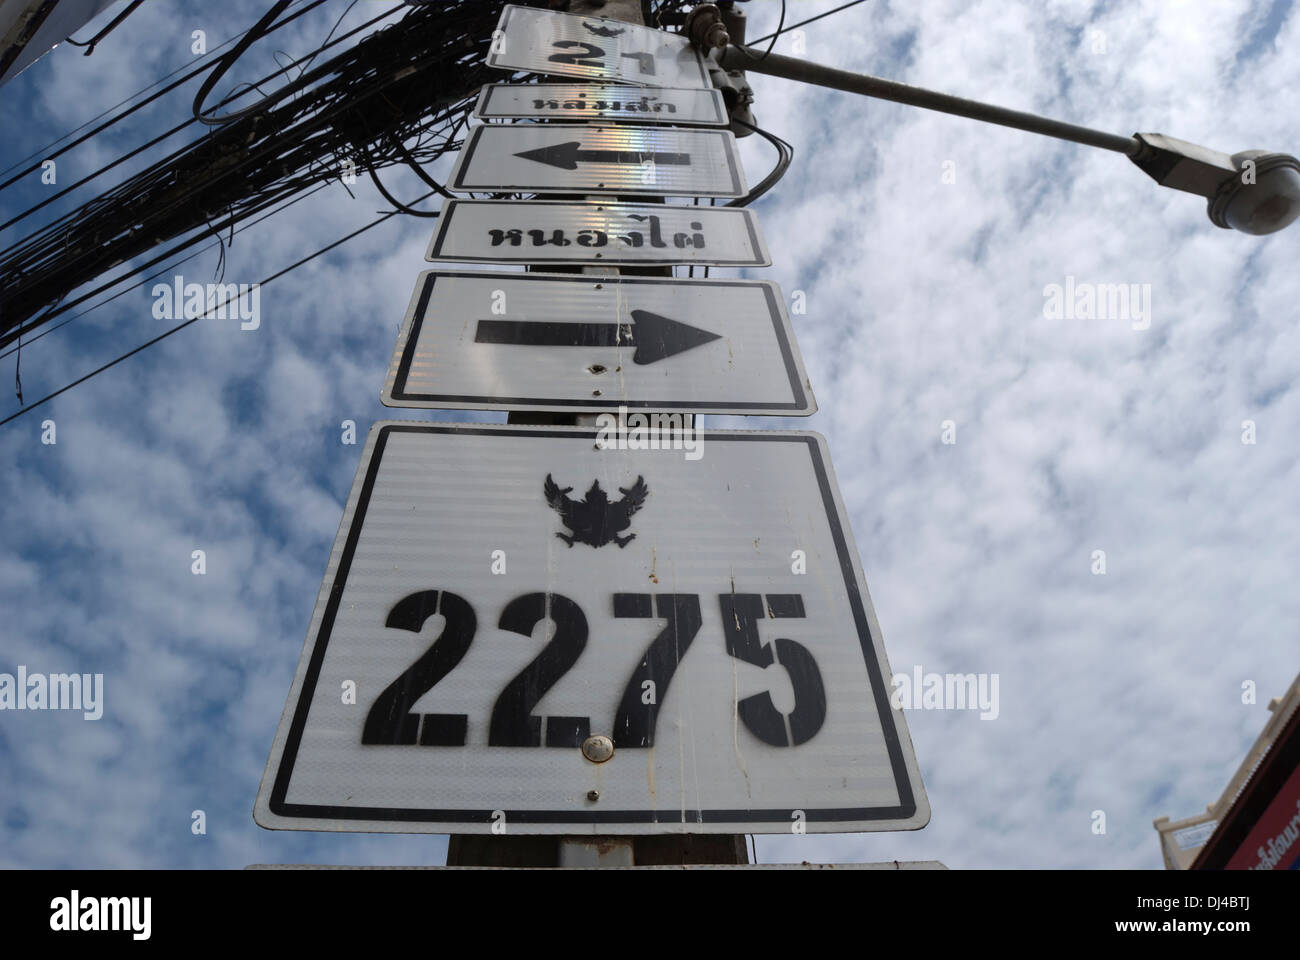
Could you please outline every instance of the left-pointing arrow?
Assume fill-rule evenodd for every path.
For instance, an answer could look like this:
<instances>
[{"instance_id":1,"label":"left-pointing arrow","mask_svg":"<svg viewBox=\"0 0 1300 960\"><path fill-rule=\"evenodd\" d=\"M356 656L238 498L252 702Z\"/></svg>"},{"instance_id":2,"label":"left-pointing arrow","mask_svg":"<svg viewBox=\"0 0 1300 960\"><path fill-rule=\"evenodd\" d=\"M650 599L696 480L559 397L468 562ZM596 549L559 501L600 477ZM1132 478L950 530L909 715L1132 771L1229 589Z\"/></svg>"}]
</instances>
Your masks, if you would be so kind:
<instances>
[{"instance_id":1,"label":"left-pointing arrow","mask_svg":"<svg viewBox=\"0 0 1300 960\"><path fill-rule=\"evenodd\" d=\"M635 165L642 165L647 163L689 166L691 161L689 153L591 149L583 149L577 140L519 152L515 156L568 170L575 170L579 162L596 162Z\"/></svg>"},{"instance_id":2,"label":"left-pointing arrow","mask_svg":"<svg viewBox=\"0 0 1300 960\"><path fill-rule=\"evenodd\" d=\"M636 347L632 362L639 365L650 364L720 338L720 335L643 310L631 310L632 323L537 322L500 320L478 320L475 341L481 343L541 346L603 347L623 345Z\"/></svg>"}]
</instances>

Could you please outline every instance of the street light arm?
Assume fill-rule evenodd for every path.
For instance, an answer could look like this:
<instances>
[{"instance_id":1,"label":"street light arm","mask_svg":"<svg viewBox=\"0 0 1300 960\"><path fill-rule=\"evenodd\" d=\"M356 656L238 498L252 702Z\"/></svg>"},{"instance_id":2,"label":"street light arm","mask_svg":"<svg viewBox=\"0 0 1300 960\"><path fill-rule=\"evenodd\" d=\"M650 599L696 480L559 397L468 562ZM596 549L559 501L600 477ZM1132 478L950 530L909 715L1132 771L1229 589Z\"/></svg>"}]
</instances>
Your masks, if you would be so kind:
<instances>
[{"instance_id":1,"label":"street light arm","mask_svg":"<svg viewBox=\"0 0 1300 960\"><path fill-rule=\"evenodd\" d=\"M726 70L739 70L761 73L984 121L1133 156L1140 150L1140 142L1134 137L1117 135L1055 120L863 74L859 74L773 53L764 55L733 44L717 52L718 63Z\"/></svg>"},{"instance_id":2,"label":"street light arm","mask_svg":"<svg viewBox=\"0 0 1300 960\"><path fill-rule=\"evenodd\" d=\"M734 43L709 54L727 72L756 72L961 116L1124 154L1159 184L1208 198L1207 214L1217 226L1256 235L1274 233L1300 218L1300 161L1291 155L1253 150L1230 155L1160 134L1138 134L1126 137L867 75L848 72L797 58L770 53L761 54Z\"/></svg>"},{"instance_id":3,"label":"street light arm","mask_svg":"<svg viewBox=\"0 0 1300 960\"><path fill-rule=\"evenodd\" d=\"M1229 155L1161 134L1137 134L1136 139L1141 143L1141 149L1131 157L1134 163L1161 185L1209 198L1215 196L1223 183L1238 174L1238 168Z\"/></svg>"}]
</instances>

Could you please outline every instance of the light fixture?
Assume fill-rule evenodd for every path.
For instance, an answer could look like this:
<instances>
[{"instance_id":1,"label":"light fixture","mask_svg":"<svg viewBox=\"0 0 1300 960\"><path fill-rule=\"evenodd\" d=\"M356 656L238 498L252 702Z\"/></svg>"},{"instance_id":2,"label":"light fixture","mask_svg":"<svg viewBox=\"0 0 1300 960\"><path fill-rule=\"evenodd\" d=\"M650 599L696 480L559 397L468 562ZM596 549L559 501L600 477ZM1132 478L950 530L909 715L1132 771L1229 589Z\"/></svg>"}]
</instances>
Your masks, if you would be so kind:
<instances>
[{"instance_id":1,"label":"light fixture","mask_svg":"<svg viewBox=\"0 0 1300 960\"><path fill-rule=\"evenodd\" d=\"M1208 204L1209 218L1218 226L1256 235L1273 233L1286 227L1300 216L1300 161L1290 155L1254 150L1235 154L1232 158L1234 164L1242 173L1226 181Z\"/></svg>"},{"instance_id":2,"label":"light fixture","mask_svg":"<svg viewBox=\"0 0 1300 960\"><path fill-rule=\"evenodd\" d=\"M1129 158L1161 185L1206 197L1208 216L1217 226L1255 235L1265 235L1285 228L1300 216L1300 161L1290 155L1259 150L1244 151L1231 156L1161 134L1134 134L1139 147Z\"/></svg>"}]
</instances>

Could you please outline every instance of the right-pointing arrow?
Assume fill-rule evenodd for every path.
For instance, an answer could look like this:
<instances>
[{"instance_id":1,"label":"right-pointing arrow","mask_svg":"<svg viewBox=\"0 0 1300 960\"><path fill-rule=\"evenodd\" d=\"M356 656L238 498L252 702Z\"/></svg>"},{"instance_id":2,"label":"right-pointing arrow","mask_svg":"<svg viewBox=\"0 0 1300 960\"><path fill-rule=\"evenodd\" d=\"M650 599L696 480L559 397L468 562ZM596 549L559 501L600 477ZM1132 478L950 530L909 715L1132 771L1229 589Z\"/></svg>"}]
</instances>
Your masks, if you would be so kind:
<instances>
[{"instance_id":1,"label":"right-pointing arrow","mask_svg":"<svg viewBox=\"0 0 1300 960\"><path fill-rule=\"evenodd\" d=\"M475 341L481 343L545 346L607 347L620 345L635 346L633 362L639 365L650 364L720 338L720 335L644 310L631 310L631 324L564 322L539 322L500 320L478 320Z\"/></svg>"},{"instance_id":2,"label":"right-pointing arrow","mask_svg":"<svg viewBox=\"0 0 1300 960\"><path fill-rule=\"evenodd\" d=\"M591 149L582 149L579 141L569 141L520 152L514 156L569 170L575 170L579 162L597 162L636 165L649 163L669 165L690 165L690 153Z\"/></svg>"}]
</instances>

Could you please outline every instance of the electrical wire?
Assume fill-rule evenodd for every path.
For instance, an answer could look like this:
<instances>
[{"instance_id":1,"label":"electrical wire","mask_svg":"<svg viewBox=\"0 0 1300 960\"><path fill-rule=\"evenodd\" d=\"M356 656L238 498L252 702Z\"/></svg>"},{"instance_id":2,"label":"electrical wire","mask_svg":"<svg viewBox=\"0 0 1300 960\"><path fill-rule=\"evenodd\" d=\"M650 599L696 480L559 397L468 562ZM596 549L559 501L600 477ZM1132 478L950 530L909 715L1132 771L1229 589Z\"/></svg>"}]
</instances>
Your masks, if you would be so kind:
<instances>
[{"instance_id":1,"label":"electrical wire","mask_svg":"<svg viewBox=\"0 0 1300 960\"><path fill-rule=\"evenodd\" d=\"M31 209L5 223L0 224L0 230L14 224L38 209L66 194L76 187L82 185L95 176L138 154L144 149L157 143L194 121L191 119L175 127L141 147L110 163L101 168L96 174L89 176ZM340 37L336 40L323 46L322 50L346 39L390 15L394 10L402 8L396 7L370 20ZM262 79L257 83L265 83L284 72L284 68ZM238 97L233 94L223 100L217 106L223 105ZM184 148L166 159L171 159L183 152ZM75 214L75 212L62 218L67 219ZM315 5L325 0L316 0ZM274 26L279 27L286 20Z\"/></svg>"},{"instance_id":2,"label":"electrical wire","mask_svg":"<svg viewBox=\"0 0 1300 960\"><path fill-rule=\"evenodd\" d=\"M265 35L268 29L289 5L290 0L277 0L273 6L240 40L232 50L225 54L203 81L193 100L192 109L194 119L211 126L219 126L252 114L261 108L262 104L255 104L219 117L205 115L202 108L203 102L216 84L227 71L256 40ZM301 75L296 81L292 81L288 86L302 83Z\"/></svg>"},{"instance_id":3,"label":"electrical wire","mask_svg":"<svg viewBox=\"0 0 1300 960\"><path fill-rule=\"evenodd\" d=\"M221 126L262 111L307 85L314 75L306 75L306 66L324 49L329 45L328 40L357 2L353 1L336 22L324 44L309 56L297 78L269 95L264 95L260 102L219 117L212 117L201 113L202 102L220 78L256 40L269 33L278 14L288 7L292 0L277 0L276 5L242 38L236 48L229 52L204 81L195 97L192 107L194 119L211 126ZM391 10L370 22L386 17ZM287 67L281 71L287 73Z\"/></svg>"},{"instance_id":4,"label":"electrical wire","mask_svg":"<svg viewBox=\"0 0 1300 960\"><path fill-rule=\"evenodd\" d=\"M402 20L385 27L302 78L307 82L322 81L308 96L215 131L7 250L4 266L8 321L0 345L12 342L21 323L23 334L76 303L63 303L39 316L30 307L43 300L51 304L107 267L138 257L147 248L195 228L203 228L182 246L319 181L321 158L349 156L355 137L370 141L370 160L376 168L400 162L429 162L456 145L449 140L429 144L426 138L448 115L429 121L428 104L460 103L461 122L470 102L466 95L489 75L479 51L490 31L484 25L497 19L493 6L461 3L455 16L446 10L424 13L413 23L410 7ZM399 140L418 138L405 157L377 140L400 130ZM212 209L231 211L220 223L213 222Z\"/></svg>"},{"instance_id":5,"label":"electrical wire","mask_svg":"<svg viewBox=\"0 0 1300 960\"><path fill-rule=\"evenodd\" d=\"M761 197L776 185L788 170L793 158L794 148L785 140L757 126L733 117L732 122L759 134L769 141L778 151L778 162L767 176L745 196L730 201L723 205L744 207Z\"/></svg>"},{"instance_id":6,"label":"electrical wire","mask_svg":"<svg viewBox=\"0 0 1300 960\"><path fill-rule=\"evenodd\" d=\"M179 252L197 241L197 237L216 232L233 223L233 218L220 222L215 226L209 225L193 239L183 241L140 265L128 269L124 274L105 283L70 301L59 300L44 314L13 331L6 333L5 342L12 340L15 335L20 336L96 296L123 282L141 271L149 268ZM255 208L252 212L263 210L275 203L273 198Z\"/></svg>"},{"instance_id":7,"label":"electrical wire","mask_svg":"<svg viewBox=\"0 0 1300 960\"><path fill-rule=\"evenodd\" d=\"M21 408L0 421L2 426L80 385L109 369L199 321L209 314L226 306L229 300L225 300L206 309L203 314L183 321L169 329L36 401ZM265 286L295 269L399 214L394 210L382 214L375 220L259 281L258 288ZM412 201L417 203L433 195L435 191L429 191Z\"/></svg>"},{"instance_id":8,"label":"electrical wire","mask_svg":"<svg viewBox=\"0 0 1300 960\"><path fill-rule=\"evenodd\" d=\"M143 5L143 0L133 0L127 7L104 28L87 42L80 42L69 37L65 38L65 42L78 47L86 47L84 56L92 55L97 44L107 36L134 11Z\"/></svg>"},{"instance_id":9,"label":"electrical wire","mask_svg":"<svg viewBox=\"0 0 1300 960\"><path fill-rule=\"evenodd\" d=\"M867 0L851 0L849 2L803 21L781 29L774 33L748 42L750 44L756 44L777 37L781 34L798 28L859 4Z\"/></svg>"},{"instance_id":10,"label":"electrical wire","mask_svg":"<svg viewBox=\"0 0 1300 960\"><path fill-rule=\"evenodd\" d=\"M223 246L219 238L212 243L202 247L148 275L131 285L50 327L42 330L30 339L21 344L26 347L78 319L101 308L136 289L217 247ZM294 197L289 201L250 221L240 225L232 234L240 234L310 196L330 186L329 182L323 182L315 187ZM4 359L18 352L20 347L14 346L0 354L0 359ZM115 284L142 271L136 270L116 280Z\"/></svg>"},{"instance_id":11,"label":"electrical wire","mask_svg":"<svg viewBox=\"0 0 1300 960\"><path fill-rule=\"evenodd\" d=\"M367 99L383 94L383 85L379 85L360 93L354 94L352 99L337 103L332 107L316 114L314 118L318 123L333 119L338 115L361 107ZM253 151L246 150L241 152L238 162L227 172L232 173L251 165L256 161L266 159L280 148L280 144L272 141ZM43 230L44 234L57 233L57 228L66 222L76 218L80 211L73 211ZM186 195L182 194L154 213L165 213L185 204L190 198ZM192 143L176 151L168 160L173 160L183 155L193 147ZM225 226L228 221L222 221L221 226ZM434 59L437 55L430 55L429 59ZM0 224L1 228L9 224Z\"/></svg>"},{"instance_id":12,"label":"electrical wire","mask_svg":"<svg viewBox=\"0 0 1300 960\"><path fill-rule=\"evenodd\" d=\"M322 51L328 48L330 39L332 38L334 33L354 8L359 0L353 0L338 18L322 43L302 64L300 70L300 76ZM273 32L274 27L268 29L267 33Z\"/></svg>"},{"instance_id":13,"label":"electrical wire","mask_svg":"<svg viewBox=\"0 0 1300 960\"><path fill-rule=\"evenodd\" d=\"M434 181L423 169L403 144L398 140L394 140L393 145L417 176L444 198L452 199L455 195L448 191L445 186ZM453 138L457 127L448 136ZM462 123L468 114L462 116Z\"/></svg>"},{"instance_id":14,"label":"electrical wire","mask_svg":"<svg viewBox=\"0 0 1300 960\"><path fill-rule=\"evenodd\" d=\"M97 167L94 171L75 183L54 194L4 223L0 223L0 230L10 227L75 190L151 147L160 143L194 123L195 119L191 117L172 127L144 144L113 160ZM317 52L344 41L391 15L393 11L389 10L370 20L320 48ZM233 91L216 105L218 108L239 98L244 94ZM39 165L34 165L0 185L0 189L14 182L26 173L36 170ZM174 159L192 147L192 143L183 146L159 163ZM285 72L288 68L283 68L257 81L257 84L266 83ZM181 83L203 71L199 70L188 75L158 94L162 95ZM98 132L98 129L58 152L62 153ZM80 211L73 211L54 222L57 224L74 216ZM300 12L304 13L326 0L318 0ZM149 101L145 101L121 116L126 115ZM288 22L293 18L288 18L276 27ZM100 130L112 124L105 124ZM48 230L51 225L47 225L44 229Z\"/></svg>"},{"instance_id":15,"label":"electrical wire","mask_svg":"<svg viewBox=\"0 0 1300 960\"><path fill-rule=\"evenodd\" d=\"M1 176L35 157L41 156L42 160L25 168L9 179L0 183L0 189L7 187L28 174L37 170L45 159L53 159L100 133L184 83L210 68L211 63L201 63L197 66L189 64L179 67L159 80L126 98L107 110L49 144L45 148L28 155L0 172ZM142 94L157 86L176 74L191 67L190 72L173 83L74 141L52 153L48 152L61 141L74 135L83 128L96 122ZM326 0L314 0L272 27L270 32L286 25L328 1ZM229 39L203 56L214 57L225 47L238 41L238 36Z\"/></svg>"},{"instance_id":16,"label":"electrical wire","mask_svg":"<svg viewBox=\"0 0 1300 960\"><path fill-rule=\"evenodd\" d=\"M395 199L383 185L377 174L368 152L364 155L366 159L366 168L373 183L381 195L395 208L394 213L398 212L422 218L437 218L441 211L427 212L417 210Z\"/></svg>"},{"instance_id":17,"label":"electrical wire","mask_svg":"<svg viewBox=\"0 0 1300 960\"><path fill-rule=\"evenodd\" d=\"M744 45L735 44L735 48L741 51L746 57L755 62L763 62L771 53L779 36L785 31L784 25L787 12L786 0L781 0L781 11L777 31L758 40L748 42ZM753 51L749 49L750 45L759 43L768 39L772 41L761 56L755 56Z\"/></svg>"},{"instance_id":18,"label":"electrical wire","mask_svg":"<svg viewBox=\"0 0 1300 960\"><path fill-rule=\"evenodd\" d=\"M783 177L793 158L793 147L786 141L756 126L734 117L732 122L760 134L776 147L779 153L778 163L770 174L745 196L728 202L726 206L745 206L764 195ZM760 57L754 57L748 46L737 47L757 62L761 62L772 50L778 37L787 31L795 29L857 5L866 0L854 0L785 28L786 2L782 0L782 11L777 30L773 33L752 41L753 45L770 39L768 49Z\"/></svg>"},{"instance_id":19,"label":"electrical wire","mask_svg":"<svg viewBox=\"0 0 1300 960\"><path fill-rule=\"evenodd\" d=\"M758 60L761 62L771 53L777 40L783 31L787 12L786 0L781 0L781 11L777 29L771 38L771 42L763 54Z\"/></svg>"}]
</instances>

